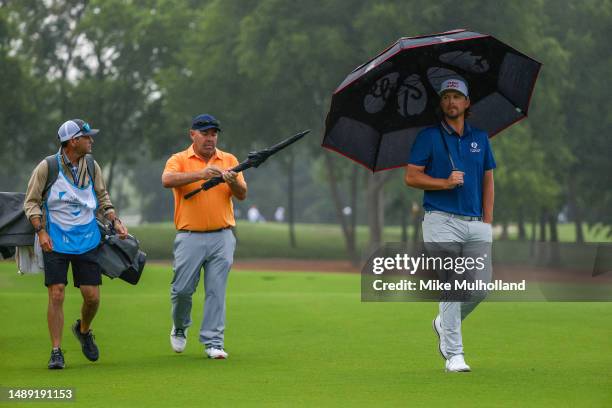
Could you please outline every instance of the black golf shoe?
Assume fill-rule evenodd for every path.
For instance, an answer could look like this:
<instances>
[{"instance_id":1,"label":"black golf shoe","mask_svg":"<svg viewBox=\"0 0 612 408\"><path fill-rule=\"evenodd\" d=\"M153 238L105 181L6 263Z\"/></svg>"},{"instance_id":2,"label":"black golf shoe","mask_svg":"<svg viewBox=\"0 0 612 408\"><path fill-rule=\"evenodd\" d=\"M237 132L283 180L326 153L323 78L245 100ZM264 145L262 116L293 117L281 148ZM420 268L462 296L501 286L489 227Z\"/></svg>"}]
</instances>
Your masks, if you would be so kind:
<instances>
[{"instance_id":1,"label":"black golf shoe","mask_svg":"<svg viewBox=\"0 0 612 408\"><path fill-rule=\"evenodd\" d=\"M48 364L48 368L51 369L62 369L65 367L65 363L63 354L62 349L58 348L56 349L52 349L50 358Z\"/></svg>"},{"instance_id":2,"label":"black golf shoe","mask_svg":"<svg viewBox=\"0 0 612 408\"><path fill-rule=\"evenodd\" d=\"M72 330L75 336L80 343L82 348L82 351L86 358L91 361L96 361L99 357L99 351L94 339L93 332L89 329L87 333L81 333L80 328L81 321L78 319L72 326Z\"/></svg>"}]
</instances>

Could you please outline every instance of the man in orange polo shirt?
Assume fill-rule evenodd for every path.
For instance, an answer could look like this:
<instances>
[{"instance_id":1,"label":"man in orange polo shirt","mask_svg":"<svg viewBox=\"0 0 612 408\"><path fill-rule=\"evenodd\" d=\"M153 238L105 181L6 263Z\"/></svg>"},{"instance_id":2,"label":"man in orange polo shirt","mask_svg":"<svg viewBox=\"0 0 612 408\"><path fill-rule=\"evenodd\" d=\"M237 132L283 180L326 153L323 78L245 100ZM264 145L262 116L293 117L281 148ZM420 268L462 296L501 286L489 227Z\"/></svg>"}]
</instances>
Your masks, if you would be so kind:
<instances>
[{"instance_id":1,"label":"man in orange polo shirt","mask_svg":"<svg viewBox=\"0 0 612 408\"><path fill-rule=\"evenodd\" d=\"M174 277L172 281L171 294L173 326L170 337L172 348L179 353L185 349L188 329L191 324L192 296L198 285L203 266L205 292L204 315L199 334L200 342L204 344L206 354L209 358L224 359L229 355L224 351L225 299L227 279L232 264L236 241L231 229L235 224L232 201L232 197L242 200L246 199L247 187L243 175L229 170L239 164L233 155L216 148L220 124L212 115L202 114L193 119L190 134L192 145L184 151L174 154L167 162L161 179L164 187L173 189L175 205L174 221L177 231L174 247ZM185 200L184 195L200 186L202 181L221 175L225 182Z\"/></svg>"}]
</instances>

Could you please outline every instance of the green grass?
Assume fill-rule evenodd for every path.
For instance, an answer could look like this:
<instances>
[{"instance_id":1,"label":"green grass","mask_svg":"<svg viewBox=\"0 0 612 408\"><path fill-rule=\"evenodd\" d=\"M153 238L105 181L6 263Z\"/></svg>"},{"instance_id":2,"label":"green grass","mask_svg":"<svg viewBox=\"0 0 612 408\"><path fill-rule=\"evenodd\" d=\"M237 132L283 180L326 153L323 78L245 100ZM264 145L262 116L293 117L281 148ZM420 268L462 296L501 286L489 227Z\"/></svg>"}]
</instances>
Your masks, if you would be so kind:
<instances>
[{"instance_id":1,"label":"green grass","mask_svg":"<svg viewBox=\"0 0 612 408\"><path fill-rule=\"evenodd\" d=\"M339 226L331 224L296 224L296 230L297 248L290 247L288 228L287 224L271 223L262 223L254 224L246 222L238 222L237 231L238 241L236 256L240 258L268 258L273 257L307 259L346 259L345 243ZM143 248L153 259L171 259L173 243L176 232L172 223L154 223L133 227L129 230L140 240ZM365 247L367 240L367 227L358 227L358 246ZM399 241L400 234L398 229L396 237L392 231L385 238L391 241ZM321 245L322 241L326 245Z\"/></svg>"},{"instance_id":2,"label":"green grass","mask_svg":"<svg viewBox=\"0 0 612 408\"><path fill-rule=\"evenodd\" d=\"M68 406L101 407L282 406L539 407L603 407L612 405L612 341L610 334L612 303L485 303L464 324L465 355L474 372L467 374L446 374L436 350L436 341L429 324L436 311L436 303L360 303L359 275L310 273L232 272L228 289L226 345L231 357L226 361L206 360L197 339L197 329L191 329L185 354L173 354L169 345L170 316L169 293L170 268L161 266L148 266L140 284L134 287L120 281L103 280L101 308L93 326L102 357L92 364L83 357L75 339L65 326L63 346L66 350L67 368L59 372L45 369L50 350L45 315L47 299L41 276L18 276L12 263L0 263L0 308L3 320L0 335L0 385L15 387L70 387L76 389L76 403ZM79 292L71 286L68 290L64 307L67 325L78 316L80 304ZM194 299L194 322L201 321L203 296L201 286ZM62 403L43 406L66 406Z\"/></svg>"},{"instance_id":3,"label":"green grass","mask_svg":"<svg viewBox=\"0 0 612 408\"><path fill-rule=\"evenodd\" d=\"M347 259L344 239L339 225L329 224L296 224L296 233L297 247L293 249L290 245L287 224L271 223L261 223L255 224L239 221L237 226L238 242L236 253L237 257L242 259L265 258L327 259ZM172 259L172 250L174 237L176 232L172 223L154 223L130 228L130 232L134 234L141 242L143 248L149 255L149 259ZM401 228L392 226L384 228L384 242L401 242ZM357 242L359 250L364 254L368 239L368 231L366 226L357 226ZM563 223L559 228L560 242L573 242L573 225ZM591 231L585 234L586 242L612 242L602 233L596 234ZM409 238L413 234L409 230Z\"/></svg>"}]
</instances>

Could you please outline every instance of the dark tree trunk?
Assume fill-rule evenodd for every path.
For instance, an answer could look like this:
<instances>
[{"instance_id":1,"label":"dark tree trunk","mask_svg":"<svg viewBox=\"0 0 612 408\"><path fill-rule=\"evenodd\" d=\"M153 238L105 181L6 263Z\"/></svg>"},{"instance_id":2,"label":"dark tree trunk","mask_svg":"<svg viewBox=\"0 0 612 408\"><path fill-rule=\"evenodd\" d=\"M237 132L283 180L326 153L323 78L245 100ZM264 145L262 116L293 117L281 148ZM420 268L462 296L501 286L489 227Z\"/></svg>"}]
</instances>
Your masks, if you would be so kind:
<instances>
[{"instance_id":1,"label":"dark tree trunk","mask_svg":"<svg viewBox=\"0 0 612 408\"><path fill-rule=\"evenodd\" d=\"M569 217L573 220L575 227L575 239L577 243L584 243L584 237L582 224L583 224L582 214L577 201L576 186L575 176L573 174L568 177L568 203Z\"/></svg>"},{"instance_id":2,"label":"dark tree trunk","mask_svg":"<svg viewBox=\"0 0 612 408\"><path fill-rule=\"evenodd\" d=\"M401 232L401 242L403 243L407 243L408 241L408 218L407 214L409 210L410 209L406 208L405 204L402 199L401 202L400 212Z\"/></svg>"},{"instance_id":3,"label":"dark tree trunk","mask_svg":"<svg viewBox=\"0 0 612 408\"><path fill-rule=\"evenodd\" d=\"M527 239L527 235L526 231L525 224L524 210L522 206L519 208L518 215L518 240L519 240L523 241Z\"/></svg>"},{"instance_id":4,"label":"dark tree trunk","mask_svg":"<svg viewBox=\"0 0 612 408\"><path fill-rule=\"evenodd\" d=\"M290 245L292 249L297 247L295 232L295 224L294 185L294 160L293 151L289 149L288 162L288 175L287 173L288 181L288 219L289 235Z\"/></svg>"},{"instance_id":5,"label":"dark tree trunk","mask_svg":"<svg viewBox=\"0 0 612 408\"><path fill-rule=\"evenodd\" d=\"M559 241L558 236L558 231L557 218L556 213L552 212L548 214L548 218L550 229L550 242L557 242Z\"/></svg>"},{"instance_id":6,"label":"dark tree trunk","mask_svg":"<svg viewBox=\"0 0 612 408\"><path fill-rule=\"evenodd\" d=\"M508 222L507 221L503 221L502 224L502 232L500 238L500 240L508 240L509 238L508 226Z\"/></svg>"},{"instance_id":7,"label":"dark tree trunk","mask_svg":"<svg viewBox=\"0 0 612 408\"><path fill-rule=\"evenodd\" d=\"M585 242L583 230L583 223L581 218L576 218L575 220L574 218L575 232L575 239L577 243L583 243Z\"/></svg>"},{"instance_id":8,"label":"dark tree trunk","mask_svg":"<svg viewBox=\"0 0 612 408\"><path fill-rule=\"evenodd\" d=\"M548 213L547 209L543 208L542 208L540 216L540 220L539 222L540 228L540 232L539 241L542 242L546 242L547 238L546 237L546 229L548 217Z\"/></svg>"},{"instance_id":9,"label":"dark tree trunk","mask_svg":"<svg viewBox=\"0 0 612 408\"><path fill-rule=\"evenodd\" d=\"M549 213L550 239L550 266L559 266L561 258L560 253L558 234L557 216L555 211Z\"/></svg>"},{"instance_id":10,"label":"dark tree trunk","mask_svg":"<svg viewBox=\"0 0 612 408\"><path fill-rule=\"evenodd\" d=\"M366 197L368 212L368 223L370 236L369 239L369 250L370 252L381 247L383 240L384 216L384 191L383 189L385 182L389 179L391 172L385 173L376 173L368 176Z\"/></svg>"},{"instance_id":11,"label":"dark tree trunk","mask_svg":"<svg viewBox=\"0 0 612 408\"><path fill-rule=\"evenodd\" d=\"M537 228L538 224L536 215L535 217L534 215L531 224L531 236L530 255L532 258L536 255L537 237Z\"/></svg>"},{"instance_id":12,"label":"dark tree trunk","mask_svg":"<svg viewBox=\"0 0 612 408\"><path fill-rule=\"evenodd\" d=\"M413 241L415 244L420 241L420 230L422 218L422 213L420 205L415 202L412 202L411 209L412 222L413 230Z\"/></svg>"},{"instance_id":13,"label":"dark tree trunk","mask_svg":"<svg viewBox=\"0 0 612 408\"><path fill-rule=\"evenodd\" d=\"M539 235L539 241L536 246L537 261L539 265L547 265L549 260L548 255L548 248L546 243L547 239L547 235L546 233L547 229L548 217L548 210L542 207L539 219L540 232Z\"/></svg>"},{"instance_id":14,"label":"dark tree trunk","mask_svg":"<svg viewBox=\"0 0 612 408\"><path fill-rule=\"evenodd\" d=\"M350 206L351 210L349 229L349 240L348 245L351 249L348 254L352 253L351 258L353 264L357 265L358 261L356 237L357 235L357 200L358 188L359 170L355 165L351 177L351 195Z\"/></svg>"},{"instance_id":15,"label":"dark tree trunk","mask_svg":"<svg viewBox=\"0 0 612 408\"><path fill-rule=\"evenodd\" d=\"M106 180L106 189L112 199L111 191L114 181L114 177L117 159L117 155L113 153L109 166L109 175L107 179Z\"/></svg>"},{"instance_id":16,"label":"dark tree trunk","mask_svg":"<svg viewBox=\"0 0 612 408\"><path fill-rule=\"evenodd\" d=\"M344 238L349 259L354 265L357 265L359 260L356 249L355 238L355 226L350 226L346 218L343 213L343 206L340 194L336 172L332 161L331 154L327 153L325 155L325 162L328 173L328 178L333 201L337 219L340 223ZM357 180L352 180L351 182L354 187L351 200L356 206L357 184ZM355 213L355 208L353 208L353 212L351 215L351 223L356 222ZM355 179L358 177L355 172L353 175Z\"/></svg>"},{"instance_id":17,"label":"dark tree trunk","mask_svg":"<svg viewBox=\"0 0 612 408\"><path fill-rule=\"evenodd\" d=\"M60 111L62 120L66 120L68 108L68 93L66 88L68 81L68 72L72 63L75 48L79 35L77 34L70 38L67 45L67 57L63 65L60 69L61 70L60 91ZM77 26L86 8L86 2L84 6L77 10L74 20Z\"/></svg>"}]
</instances>

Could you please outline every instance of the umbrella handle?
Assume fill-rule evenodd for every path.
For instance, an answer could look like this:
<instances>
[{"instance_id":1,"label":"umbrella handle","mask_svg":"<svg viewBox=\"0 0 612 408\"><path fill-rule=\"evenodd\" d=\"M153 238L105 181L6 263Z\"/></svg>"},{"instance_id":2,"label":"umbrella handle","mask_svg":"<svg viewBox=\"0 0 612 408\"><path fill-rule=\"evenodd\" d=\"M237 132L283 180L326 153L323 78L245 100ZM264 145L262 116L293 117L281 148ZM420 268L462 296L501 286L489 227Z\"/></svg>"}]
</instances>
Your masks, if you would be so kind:
<instances>
[{"instance_id":1,"label":"umbrella handle","mask_svg":"<svg viewBox=\"0 0 612 408\"><path fill-rule=\"evenodd\" d=\"M455 188L459 188L463 187L463 183L456 185ZM460 169L454 167L453 166L452 171L461 171ZM450 155L449 156L450 158Z\"/></svg>"},{"instance_id":2,"label":"umbrella handle","mask_svg":"<svg viewBox=\"0 0 612 408\"><path fill-rule=\"evenodd\" d=\"M203 183L200 188L199 188L188 193L183 198L188 199L200 192L202 191L206 191L212 188L217 185L225 182L223 178L219 176L216 176Z\"/></svg>"},{"instance_id":3,"label":"umbrella handle","mask_svg":"<svg viewBox=\"0 0 612 408\"><path fill-rule=\"evenodd\" d=\"M452 171L462 171L457 168L456 167L448 146L446 139L444 136L444 132L441 127L440 125L438 128L440 132L440 135L442 140L449 159L451 165ZM463 184L459 184L454 188L459 188L463 186Z\"/></svg>"},{"instance_id":4,"label":"umbrella handle","mask_svg":"<svg viewBox=\"0 0 612 408\"><path fill-rule=\"evenodd\" d=\"M216 186L217 185L225 182L223 178L219 176L211 178L202 185L202 190L206 191Z\"/></svg>"},{"instance_id":5,"label":"umbrella handle","mask_svg":"<svg viewBox=\"0 0 612 408\"><path fill-rule=\"evenodd\" d=\"M199 188L188 193L184 196L185 199L189 199L191 197L195 195L201 191L202 191L202 187Z\"/></svg>"}]
</instances>

